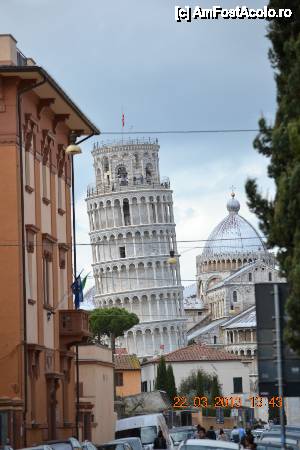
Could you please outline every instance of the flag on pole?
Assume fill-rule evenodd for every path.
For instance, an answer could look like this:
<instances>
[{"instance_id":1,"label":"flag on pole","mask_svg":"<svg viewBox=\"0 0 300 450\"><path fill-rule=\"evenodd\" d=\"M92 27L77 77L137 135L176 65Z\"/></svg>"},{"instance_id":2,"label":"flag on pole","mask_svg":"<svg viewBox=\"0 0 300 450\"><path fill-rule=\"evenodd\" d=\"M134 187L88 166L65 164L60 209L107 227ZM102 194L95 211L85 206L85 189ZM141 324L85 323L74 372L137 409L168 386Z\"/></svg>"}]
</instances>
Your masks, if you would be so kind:
<instances>
[{"instance_id":1,"label":"flag on pole","mask_svg":"<svg viewBox=\"0 0 300 450\"><path fill-rule=\"evenodd\" d=\"M74 296L74 301L75 309L79 309L81 301L82 303L83 301L83 290L81 277L79 274L71 286L72 292Z\"/></svg>"},{"instance_id":2,"label":"flag on pole","mask_svg":"<svg viewBox=\"0 0 300 450\"><path fill-rule=\"evenodd\" d=\"M88 273L82 280L82 290L84 290L88 276L90 273Z\"/></svg>"},{"instance_id":3,"label":"flag on pole","mask_svg":"<svg viewBox=\"0 0 300 450\"><path fill-rule=\"evenodd\" d=\"M124 128L125 124L125 116L123 112L122 113L122 128Z\"/></svg>"}]
</instances>

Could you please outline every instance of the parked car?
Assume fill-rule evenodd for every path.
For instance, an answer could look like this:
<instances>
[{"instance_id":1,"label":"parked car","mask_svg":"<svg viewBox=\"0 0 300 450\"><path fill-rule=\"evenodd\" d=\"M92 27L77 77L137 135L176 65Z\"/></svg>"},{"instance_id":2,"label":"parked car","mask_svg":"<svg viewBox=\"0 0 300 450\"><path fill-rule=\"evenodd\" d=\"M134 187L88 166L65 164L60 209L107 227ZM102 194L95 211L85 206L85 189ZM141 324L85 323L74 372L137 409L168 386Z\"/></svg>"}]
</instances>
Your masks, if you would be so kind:
<instances>
[{"instance_id":1,"label":"parked car","mask_svg":"<svg viewBox=\"0 0 300 450\"><path fill-rule=\"evenodd\" d=\"M259 442L257 445L256 450L281 450L281 448L282 448L280 443L270 442ZM297 446L291 445L286 445L285 449L288 450L297 450L298 448Z\"/></svg>"},{"instance_id":2,"label":"parked car","mask_svg":"<svg viewBox=\"0 0 300 450\"><path fill-rule=\"evenodd\" d=\"M157 436L159 430L161 430L166 441L168 449L173 450L173 443L170 437L169 430L166 423L164 416L161 414L151 414L147 415L135 416L131 417L122 419L116 421L116 431L115 435L116 439L122 438L133 437L139 437L145 450L153 448L154 441Z\"/></svg>"},{"instance_id":3,"label":"parked car","mask_svg":"<svg viewBox=\"0 0 300 450\"><path fill-rule=\"evenodd\" d=\"M57 440L49 441L45 442L45 445L49 446L54 450L82 450L81 445L77 439L72 437L68 438L70 439L62 440Z\"/></svg>"},{"instance_id":4,"label":"parked car","mask_svg":"<svg viewBox=\"0 0 300 450\"><path fill-rule=\"evenodd\" d=\"M273 426L270 430L265 430L261 437L259 441L259 443L264 443L269 442L280 443L281 441L281 428L278 426ZM291 427L287 426L286 428L285 426L286 438L286 444L292 446L296 446L299 450L300 448L300 431L299 427Z\"/></svg>"},{"instance_id":5,"label":"parked car","mask_svg":"<svg viewBox=\"0 0 300 450\"><path fill-rule=\"evenodd\" d=\"M143 446L140 438L136 437L129 437L125 438L115 439L114 442L118 442L122 443L125 442L129 444L132 448L134 450L143 450Z\"/></svg>"},{"instance_id":6,"label":"parked car","mask_svg":"<svg viewBox=\"0 0 300 450\"><path fill-rule=\"evenodd\" d=\"M81 444L82 450L97 450L97 448L94 444L89 441L85 440L87 441L82 442Z\"/></svg>"},{"instance_id":7,"label":"parked car","mask_svg":"<svg viewBox=\"0 0 300 450\"><path fill-rule=\"evenodd\" d=\"M203 439L189 439L181 444L180 443L179 450L239 450L239 444L231 442L223 441L219 440Z\"/></svg>"},{"instance_id":8,"label":"parked car","mask_svg":"<svg viewBox=\"0 0 300 450\"><path fill-rule=\"evenodd\" d=\"M176 448L185 440L193 438L195 434L196 428L192 426L183 426L181 427L176 427L169 429L169 433L171 438L173 442L174 448Z\"/></svg>"},{"instance_id":9,"label":"parked car","mask_svg":"<svg viewBox=\"0 0 300 450\"><path fill-rule=\"evenodd\" d=\"M112 441L101 445L97 446L97 450L133 450L129 443L127 442L119 442L117 439L116 441Z\"/></svg>"},{"instance_id":10,"label":"parked car","mask_svg":"<svg viewBox=\"0 0 300 450\"><path fill-rule=\"evenodd\" d=\"M260 440L263 434L266 430L264 429L260 429L259 428L251 430L251 434L252 434L256 443Z\"/></svg>"},{"instance_id":11,"label":"parked car","mask_svg":"<svg viewBox=\"0 0 300 450\"><path fill-rule=\"evenodd\" d=\"M52 450L52 447L48 445L39 445L32 447L27 447L19 450ZM4 450L5 450L7 449L3 447ZM1 446L0 448L1 450Z\"/></svg>"}]
</instances>

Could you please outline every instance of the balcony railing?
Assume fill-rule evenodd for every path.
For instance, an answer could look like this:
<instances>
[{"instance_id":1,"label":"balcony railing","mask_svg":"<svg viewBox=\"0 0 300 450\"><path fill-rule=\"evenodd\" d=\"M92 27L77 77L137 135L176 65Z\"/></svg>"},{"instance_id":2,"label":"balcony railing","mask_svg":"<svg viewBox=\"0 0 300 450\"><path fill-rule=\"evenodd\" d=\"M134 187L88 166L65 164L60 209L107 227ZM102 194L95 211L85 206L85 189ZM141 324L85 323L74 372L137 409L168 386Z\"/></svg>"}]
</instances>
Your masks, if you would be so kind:
<instances>
[{"instance_id":1,"label":"balcony railing","mask_svg":"<svg viewBox=\"0 0 300 450\"><path fill-rule=\"evenodd\" d=\"M72 346L78 343L83 343L87 341L92 335L89 329L89 315L86 311L80 310L59 310L59 323L60 341L61 347L69 349Z\"/></svg>"},{"instance_id":2,"label":"balcony railing","mask_svg":"<svg viewBox=\"0 0 300 450\"><path fill-rule=\"evenodd\" d=\"M131 190L141 190L148 189L146 190L159 189L170 189L170 181L166 176L160 183L156 182L152 182L148 180L123 180L116 183L113 182L109 185L100 185L90 184L87 189L87 197L93 197L102 194L115 192L119 192Z\"/></svg>"}]
</instances>

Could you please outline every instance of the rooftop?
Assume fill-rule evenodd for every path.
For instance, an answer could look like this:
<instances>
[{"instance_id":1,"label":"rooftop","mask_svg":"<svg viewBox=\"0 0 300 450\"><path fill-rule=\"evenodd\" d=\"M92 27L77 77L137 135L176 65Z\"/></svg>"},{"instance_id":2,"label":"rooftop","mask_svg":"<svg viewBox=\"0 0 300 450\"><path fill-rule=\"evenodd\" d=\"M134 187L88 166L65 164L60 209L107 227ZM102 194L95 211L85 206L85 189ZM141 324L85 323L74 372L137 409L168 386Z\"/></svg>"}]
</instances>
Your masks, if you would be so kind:
<instances>
[{"instance_id":1,"label":"rooftop","mask_svg":"<svg viewBox=\"0 0 300 450\"><path fill-rule=\"evenodd\" d=\"M239 356L234 355L222 350L215 349L205 345L201 344L194 344L189 346L179 349L164 355L166 362L181 362L204 361L219 361L236 360L240 360ZM154 363L152 362L158 363L160 358L158 357L143 364Z\"/></svg>"},{"instance_id":2,"label":"rooftop","mask_svg":"<svg viewBox=\"0 0 300 450\"><path fill-rule=\"evenodd\" d=\"M136 355L120 354L115 354L115 370L140 370L140 364L139 360Z\"/></svg>"}]
</instances>

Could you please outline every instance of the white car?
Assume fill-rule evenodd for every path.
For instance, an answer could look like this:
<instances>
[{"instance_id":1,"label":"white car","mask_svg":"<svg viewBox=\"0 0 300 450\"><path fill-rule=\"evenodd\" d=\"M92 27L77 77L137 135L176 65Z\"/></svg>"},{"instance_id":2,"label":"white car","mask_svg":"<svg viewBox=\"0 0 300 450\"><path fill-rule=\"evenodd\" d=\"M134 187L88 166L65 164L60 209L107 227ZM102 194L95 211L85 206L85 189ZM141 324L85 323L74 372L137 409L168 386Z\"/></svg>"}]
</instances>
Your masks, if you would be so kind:
<instances>
[{"instance_id":1,"label":"white car","mask_svg":"<svg viewBox=\"0 0 300 450\"><path fill-rule=\"evenodd\" d=\"M236 443L223 441L222 440L202 439L188 439L188 440L179 445L179 450L238 450L240 446Z\"/></svg>"}]
</instances>

